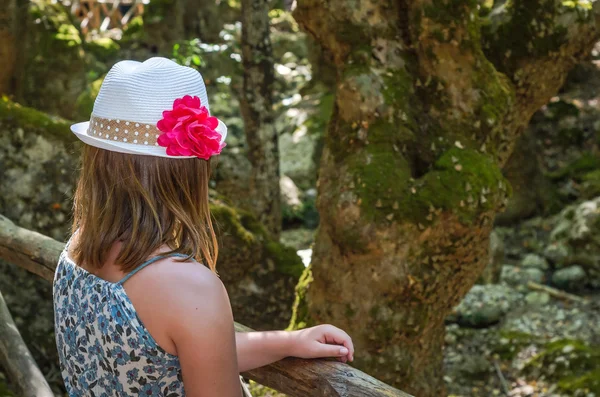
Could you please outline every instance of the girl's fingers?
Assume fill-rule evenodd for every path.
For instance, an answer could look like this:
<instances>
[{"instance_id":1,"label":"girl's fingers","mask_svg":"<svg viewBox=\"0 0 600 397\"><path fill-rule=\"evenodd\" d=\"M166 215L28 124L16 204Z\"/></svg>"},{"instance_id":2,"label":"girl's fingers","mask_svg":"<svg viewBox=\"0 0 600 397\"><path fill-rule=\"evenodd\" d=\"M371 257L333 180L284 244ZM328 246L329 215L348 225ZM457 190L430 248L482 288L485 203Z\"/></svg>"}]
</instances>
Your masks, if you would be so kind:
<instances>
[{"instance_id":1,"label":"girl's fingers","mask_svg":"<svg viewBox=\"0 0 600 397\"><path fill-rule=\"evenodd\" d=\"M349 351L348 355L348 359L353 362L354 354L354 346L351 338L346 332L336 327L332 326L325 335L326 343L334 343L345 346Z\"/></svg>"},{"instance_id":2,"label":"girl's fingers","mask_svg":"<svg viewBox=\"0 0 600 397\"><path fill-rule=\"evenodd\" d=\"M349 354L349 350L344 346L329 344L319 343L318 350L318 357L345 357Z\"/></svg>"}]
</instances>

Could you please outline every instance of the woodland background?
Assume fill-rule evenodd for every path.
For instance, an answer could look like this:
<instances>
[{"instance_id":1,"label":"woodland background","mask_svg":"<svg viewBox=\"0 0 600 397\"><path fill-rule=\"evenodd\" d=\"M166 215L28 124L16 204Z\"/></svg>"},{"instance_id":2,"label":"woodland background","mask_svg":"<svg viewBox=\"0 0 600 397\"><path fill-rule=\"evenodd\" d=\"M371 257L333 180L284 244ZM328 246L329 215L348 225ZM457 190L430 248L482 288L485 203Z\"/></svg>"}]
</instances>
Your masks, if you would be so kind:
<instances>
[{"instance_id":1,"label":"woodland background","mask_svg":"<svg viewBox=\"0 0 600 397\"><path fill-rule=\"evenodd\" d=\"M213 113L229 125L228 146L215 163L210 206L220 229L219 272L230 294L236 321L257 329L296 328L328 321L349 331L357 347L355 367L416 396L600 396L600 60L598 7L594 1L516 0L433 0L429 1L325 0L275 1L259 0L153 0L123 27L112 22L106 30L81 26L81 15L71 12L71 4L42 0L0 0L0 213L18 225L64 241L68 236L73 185L77 177L79 144L69 130L70 121L87 121L104 75L117 60L167 56L204 74ZM57 396L63 394L54 341L51 285L14 266L0 261L0 289L30 350ZM14 396L14 386L0 373L0 395ZM277 395L272 391L253 384L255 395Z\"/></svg>"}]
</instances>

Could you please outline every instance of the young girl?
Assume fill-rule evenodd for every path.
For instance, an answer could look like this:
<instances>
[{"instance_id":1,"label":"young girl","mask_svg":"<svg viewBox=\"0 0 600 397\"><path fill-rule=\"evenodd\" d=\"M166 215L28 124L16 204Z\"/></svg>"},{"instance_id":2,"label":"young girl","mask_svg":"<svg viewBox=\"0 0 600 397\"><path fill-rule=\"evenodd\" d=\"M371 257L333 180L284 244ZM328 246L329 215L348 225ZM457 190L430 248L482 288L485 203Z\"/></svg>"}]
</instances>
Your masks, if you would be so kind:
<instances>
[{"instance_id":1,"label":"young girl","mask_svg":"<svg viewBox=\"0 0 600 397\"><path fill-rule=\"evenodd\" d=\"M215 272L218 249L210 217L208 197L209 159L223 150L227 130L223 123L210 115L205 87L200 73L163 58L153 58L143 63L127 61L117 63L107 75L96 100L90 121L72 126L72 131L84 142L81 173L75 194L73 234L61 256L55 275L54 296L56 337L62 373L69 396L163 396L226 397L240 396L239 373L291 356L307 358L335 357L344 362L353 360L353 347L350 336L329 324L298 331L235 333L231 309L225 289Z\"/></svg>"}]
</instances>

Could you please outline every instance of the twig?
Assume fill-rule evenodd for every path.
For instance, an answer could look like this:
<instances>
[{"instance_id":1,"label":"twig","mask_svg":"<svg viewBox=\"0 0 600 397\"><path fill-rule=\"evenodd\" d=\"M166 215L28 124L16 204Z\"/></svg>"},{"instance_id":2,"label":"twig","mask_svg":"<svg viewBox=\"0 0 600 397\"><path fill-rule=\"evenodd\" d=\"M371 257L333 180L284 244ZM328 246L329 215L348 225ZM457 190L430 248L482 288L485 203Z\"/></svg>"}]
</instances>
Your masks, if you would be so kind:
<instances>
[{"instance_id":1,"label":"twig","mask_svg":"<svg viewBox=\"0 0 600 397\"><path fill-rule=\"evenodd\" d=\"M496 372L506 396L509 396L510 391L506 380L497 361L494 361L494 365Z\"/></svg>"},{"instance_id":2,"label":"twig","mask_svg":"<svg viewBox=\"0 0 600 397\"><path fill-rule=\"evenodd\" d=\"M554 297L561 299L569 300L581 303L587 303L589 302L585 299L575 295L567 293L551 287L533 282L532 280L527 283L527 287L532 290L540 291L545 292Z\"/></svg>"}]
</instances>

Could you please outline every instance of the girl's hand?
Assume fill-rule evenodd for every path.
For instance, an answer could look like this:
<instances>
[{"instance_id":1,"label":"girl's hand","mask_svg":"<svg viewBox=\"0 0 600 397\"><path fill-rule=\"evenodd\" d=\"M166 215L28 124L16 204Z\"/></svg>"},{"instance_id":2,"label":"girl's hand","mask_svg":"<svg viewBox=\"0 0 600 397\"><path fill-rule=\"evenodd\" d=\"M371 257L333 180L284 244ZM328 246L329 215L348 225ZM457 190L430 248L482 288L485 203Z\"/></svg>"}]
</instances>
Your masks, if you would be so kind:
<instances>
[{"instance_id":1,"label":"girl's hand","mask_svg":"<svg viewBox=\"0 0 600 397\"><path fill-rule=\"evenodd\" d=\"M340 362L354 361L354 347L350 336L342 330L332 325L327 324L290 332L292 337L291 346L291 356L303 358L312 358L337 357Z\"/></svg>"}]
</instances>

